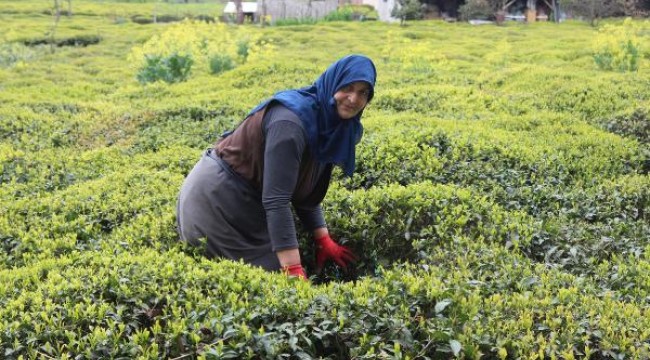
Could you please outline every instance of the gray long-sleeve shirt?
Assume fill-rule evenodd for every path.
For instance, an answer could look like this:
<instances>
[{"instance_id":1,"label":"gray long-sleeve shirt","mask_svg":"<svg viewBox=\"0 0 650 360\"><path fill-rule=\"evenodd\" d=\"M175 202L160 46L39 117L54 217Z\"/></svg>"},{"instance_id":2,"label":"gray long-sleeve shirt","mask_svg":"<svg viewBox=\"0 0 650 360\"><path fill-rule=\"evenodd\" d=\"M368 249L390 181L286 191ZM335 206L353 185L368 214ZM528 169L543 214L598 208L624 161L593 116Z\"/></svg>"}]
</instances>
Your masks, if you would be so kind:
<instances>
[{"instance_id":1,"label":"gray long-sleeve shirt","mask_svg":"<svg viewBox=\"0 0 650 360\"><path fill-rule=\"evenodd\" d=\"M307 139L302 123L298 116L282 105L277 103L270 106L266 111L263 122L263 131L266 139L264 155L264 170L262 192L262 202L266 213L268 229L273 251L295 248L298 246L295 225L291 209L292 196L298 180L298 175L303 156L309 156L306 151ZM294 204L294 208L305 230L309 231L325 226L325 222L320 204L311 206L307 205ZM310 180L315 184L325 171L325 165L320 164Z\"/></svg>"}]
</instances>

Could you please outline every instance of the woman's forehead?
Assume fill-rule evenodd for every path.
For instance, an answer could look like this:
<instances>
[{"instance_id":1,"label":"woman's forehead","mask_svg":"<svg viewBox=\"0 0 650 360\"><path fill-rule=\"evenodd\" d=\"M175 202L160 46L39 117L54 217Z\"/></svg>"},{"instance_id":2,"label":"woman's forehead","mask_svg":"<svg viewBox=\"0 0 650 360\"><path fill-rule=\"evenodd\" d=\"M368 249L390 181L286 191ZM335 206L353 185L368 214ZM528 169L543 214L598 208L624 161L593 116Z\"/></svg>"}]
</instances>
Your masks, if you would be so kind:
<instances>
[{"instance_id":1,"label":"woman's forehead","mask_svg":"<svg viewBox=\"0 0 650 360\"><path fill-rule=\"evenodd\" d=\"M366 90L370 89L370 85L367 82L363 81L355 81L344 85L347 86L353 87L356 89L362 90Z\"/></svg>"}]
</instances>

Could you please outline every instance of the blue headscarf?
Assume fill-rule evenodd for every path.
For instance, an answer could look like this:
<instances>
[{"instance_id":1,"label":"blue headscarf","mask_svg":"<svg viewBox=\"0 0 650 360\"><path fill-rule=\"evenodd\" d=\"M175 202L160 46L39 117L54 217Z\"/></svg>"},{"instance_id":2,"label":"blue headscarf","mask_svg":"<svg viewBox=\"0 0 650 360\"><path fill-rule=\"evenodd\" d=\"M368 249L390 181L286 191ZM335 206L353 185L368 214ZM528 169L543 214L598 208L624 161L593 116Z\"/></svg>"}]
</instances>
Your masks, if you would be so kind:
<instances>
[{"instance_id":1,"label":"blue headscarf","mask_svg":"<svg viewBox=\"0 0 650 360\"><path fill-rule=\"evenodd\" d=\"M357 81L362 81L368 83L370 87L368 102L373 98L376 78L376 70L372 60L362 55L349 55L335 62L310 86L299 89L282 91L277 93L271 98L264 101L250 112L249 116L262 109L274 100L279 102L296 114L300 119L306 131L311 152L317 161L341 166L345 175L351 176L355 166L355 146L361 138L363 130L360 120L363 110L351 119L341 119L338 114L334 94L343 87Z\"/></svg>"}]
</instances>

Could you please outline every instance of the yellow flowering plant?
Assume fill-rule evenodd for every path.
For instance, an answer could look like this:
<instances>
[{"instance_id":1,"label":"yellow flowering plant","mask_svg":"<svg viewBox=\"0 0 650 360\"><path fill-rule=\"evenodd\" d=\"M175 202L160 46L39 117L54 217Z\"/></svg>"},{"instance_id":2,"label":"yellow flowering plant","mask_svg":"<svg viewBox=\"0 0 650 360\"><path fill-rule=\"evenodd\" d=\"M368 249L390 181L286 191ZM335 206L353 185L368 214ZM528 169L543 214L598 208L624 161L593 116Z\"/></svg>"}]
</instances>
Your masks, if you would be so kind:
<instances>
[{"instance_id":1,"label":"yellow flowering plant","mask_svg":"<svg viewBox=\"0 0 650 360\"><path fill-rule=\"evenodd\" d=\"M404 38L398 39L394 31L389 30L386 35L386 39L381 52L381 57L385 63L393 62L399 64L399 68L408 72L419 74L428 74L434 71L435 67L443 66L449 64L446 56L435 51L436 47L433 43L428 42L417 39Z\"/></svg>"},{"instance_id":2,"label":"yellow flowering plant","mask_svg":"<svg viewBox=\"0 0 650 360\"><path fill-rule=\"evenodd\" d=\"M142 73L151 63L151 59L186 59L189 66L196 65L201 69L208 69L214 74L229 70L250 60L254 61L273 52L274 48L271 42L261 39L260 35L255 34L244 28L237 28L221 23L209 23L186 20L177 24L170 25L169 29L159 35L155 35L142 45L133 48L128 58L129 62Z\"/></svg>"},{"instance_id":3,"label":"yellow flowering plant","mask_svg":"<svg viewBox=\"0 0 650 360\"><path fill-rule=\"evenodd\" d=\"M608 24L601 28L593 46L594 52L593 57L598 67L603 70L613 70L623 72L632 71L637 71L639 67L641 49L640 40L638 35L639 29L628 17L621 25Z\"/></svg>"}]
</instances>

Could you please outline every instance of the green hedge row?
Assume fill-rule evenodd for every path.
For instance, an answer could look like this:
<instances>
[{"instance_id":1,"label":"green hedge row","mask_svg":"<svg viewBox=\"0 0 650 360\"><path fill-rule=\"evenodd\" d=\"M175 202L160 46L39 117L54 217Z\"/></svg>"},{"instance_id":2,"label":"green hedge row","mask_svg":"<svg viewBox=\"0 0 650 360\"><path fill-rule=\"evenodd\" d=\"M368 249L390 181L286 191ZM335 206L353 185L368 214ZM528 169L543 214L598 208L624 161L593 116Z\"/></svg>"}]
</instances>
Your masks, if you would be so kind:
<instances>
[{"instance_id":1,"label":"green hedge row","mask_svg":"<svg viewBox=\"0 0 650 360\"><path fill-rule=\"evenodd\" d=\"M154 358L335 358L610 359L650 357L648 299L650 295L648 156L646 129L648 95L644 65L635 73L603 73L594 64L589 46L597 30L573 22L485 27L426 21L400 27L378 22L244 28L277 47L277 51L216 76L196 67L185 83L139 85L125 56L168 25L142 26L123 20L134 14L152 14L154 4L113 4L109 7L82 0L73 3L74 17L61 19L56 39L94 36L103 40L89 47L60 47L53 53L41 50L0 70L0 358ZM321 274L314 274L314 249L308 234L301 234L302 257L312 281L308 284L237 263L204 259L200 249L181 246L175 231L174 205L183 178L219 133L236 125L251 107L278 90L307 84L332 61L353 51L373 57L379 73L376 96L364 115L365 134L357 150L357 172L348 180L338 172L323 205L332 234L360 256L359 262L347 273L329 264ZM9 2L0 11L9 30L1 36L1 43L41 38L52 26L42 1ZM175 14L162 3L159 14ZM0 58L10 55L0 45ZM187 5L197 11L203 4Z\"/></svg>"},{"instance_id":2,"label":"green hedge row","mask_svg":"<svg viewBox=\"0 0 650 360\"><path fill-rule=\"evenodd\" d=\"M530 263L502 247L465 239L467 244L445 255L440 264L401 266L393 270L380 270L375 279L318 287L230 262L199 261L176 251L160 253L150 249L136 255L131 253L88 252L63 260L43 260L24 270L1 270L3 298L0 319L4 330L0 335L6 358L49 356L59 358L169 358L199 354L199 358L267 358L281 356L366 358L389 357L411 357L449 358L456 355L468 358L626 357L643 358L648 356L648 344L641 340L649 336L647 311L639 304L621 302L581 279ZM25 289L19 293L13 292L17 285Z\"/></svg>"}]
</instances>

